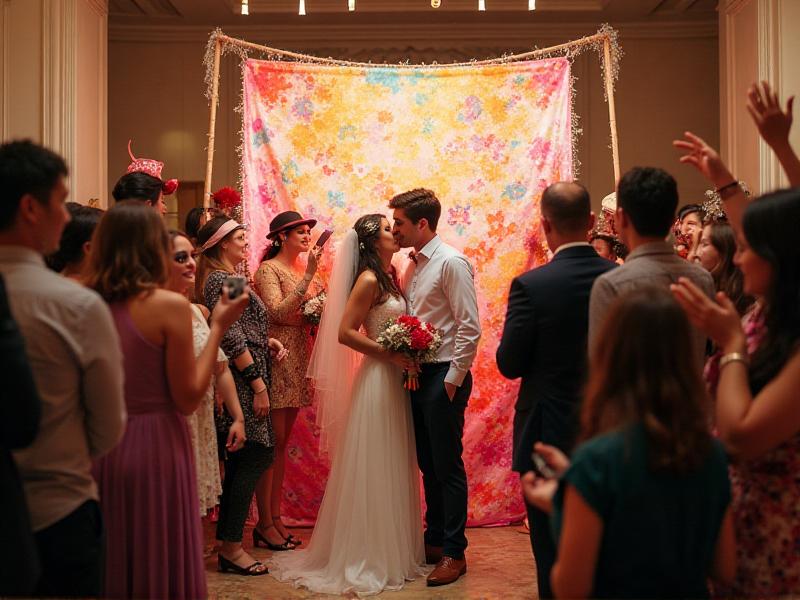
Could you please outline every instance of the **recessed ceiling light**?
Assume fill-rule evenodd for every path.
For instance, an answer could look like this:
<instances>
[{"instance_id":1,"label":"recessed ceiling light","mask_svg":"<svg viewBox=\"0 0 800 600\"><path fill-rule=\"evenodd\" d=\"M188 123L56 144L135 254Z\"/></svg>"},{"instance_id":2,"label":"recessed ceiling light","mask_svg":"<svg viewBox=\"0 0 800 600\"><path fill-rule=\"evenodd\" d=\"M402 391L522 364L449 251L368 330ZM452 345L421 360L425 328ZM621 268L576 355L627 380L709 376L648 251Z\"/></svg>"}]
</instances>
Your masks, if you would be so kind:
<instances>
[{"instance_id":1,"label":"recessed ceiling light","mask_svg":"<svg viewBox=\"0 0 800 600\"><path fill-rule=\"evenodd\" d=\"M305 2L305 0L299 0L299 9L298 14L302 16L306 15Z\"/></svg>"},{"instance_id":2,"label":"recessed ceiling light","mask_svg":"<svg viewBox=\"0 0 800 600\"><path fill-rule=\"evenodd\" d=\"M479 0L478 10L480 11L484 11L486 10L485 1L486 0Z\"/></svg>"}]
</instances>

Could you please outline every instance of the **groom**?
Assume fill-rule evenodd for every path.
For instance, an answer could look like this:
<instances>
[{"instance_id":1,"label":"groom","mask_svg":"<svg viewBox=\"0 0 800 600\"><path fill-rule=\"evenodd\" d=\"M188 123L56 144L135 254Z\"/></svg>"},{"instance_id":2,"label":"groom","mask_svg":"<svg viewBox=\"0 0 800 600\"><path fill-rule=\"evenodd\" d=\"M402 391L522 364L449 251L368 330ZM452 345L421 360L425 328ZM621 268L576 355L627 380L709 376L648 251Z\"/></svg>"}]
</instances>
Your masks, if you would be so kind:
<instances>
[{"instance_id":1,"label":"groom","mask_svg":"<svg viewBox=\"0 0 800 600\"><path fill-rule=\"evenodd\" d=\"M446 585L455 581L466 572L465 550L467 545L465 530L467 515L467 478L461 454L465 411L472 387L470 368L475 357L481 333L472 267L464 255L442 241L436 231L441 212L440 202L431 190L415 189L396 196L388 204L393 210L393 235L401 247L413 247L409 268L405 271L403 286L409 305L409 312L424 321L429 322L442 333L443 343L434 362L421 364L419 390L411 393L418 462L422 472L427 509L425 539L426 562L437 565L427 579L428 586Z\"/></svg>"}]
</instances>

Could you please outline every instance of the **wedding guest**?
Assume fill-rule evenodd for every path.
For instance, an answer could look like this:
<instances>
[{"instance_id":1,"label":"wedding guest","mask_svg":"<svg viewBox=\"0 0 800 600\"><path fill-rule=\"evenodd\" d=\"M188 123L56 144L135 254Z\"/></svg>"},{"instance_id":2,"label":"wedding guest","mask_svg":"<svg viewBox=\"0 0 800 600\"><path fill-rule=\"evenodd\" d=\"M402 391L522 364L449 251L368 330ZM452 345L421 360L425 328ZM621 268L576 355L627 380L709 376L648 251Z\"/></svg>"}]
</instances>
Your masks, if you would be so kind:
<instances>
[{"instance_id":1,"label":"wedding guest","mask_svg":"<svg viewBox=\"0 0 800 600\"><path fill-rule=\"evenodd\" d=\"M208 511L217 505L222 491L217 448L217 434L215 426L215 393L220 394L232 420L223 445L229 451L234 452L240 449L245 441L244 420L226 355L218 348L217 360L211 382L197 410L186 417L189 428L195 460L200 515L205 516ZM172 246L171 272L167 288L178 293L191 300L195 287L196 264L193 255L194 247L186 235L177 231L170 231ZM210 333L208 322L210 314L207 308L200 304L191 304L193 344L195 357L199 357L207 345Z\"/></svg>"},{"instance_id":2,"label":"wedding guest","mask_svg":"<svg viewBox=\"0 0 800 600\"><path fill-rule=\"evenodd\" d=\"M262 476L257 488L259 520L253 531L253 546L263 543L273 550L289 550L300 541L289 533L281 519L281 504L287 445L299 409L311 405L311 396L306 376L312 345L309 323L302 314L303 303L321 292L323 287L319 279L314 277L322 249L311 245L311 230L317 222L313 219L305 219L294 210L279 213L271 222L267 238L271 242L254 279L255 289L264 302L270 318L271 334L281 340L289 353L285 360L273 366L270 388L270 415L276 439L274 464ZM300 262L301 253L309 253L305 267Z\"/></svg>"},{"instance_id":3,"label":"wedding guest","mask_svg":"<svg viewBox=\"0 0 800 600\"><path fill-rule=\"evenodd\" d=\"M267 573L267 567L250 556L242 546L243 528L253 494L260 476L273 462L275 440L270 418L270 398L268 388L270 377L270 350L275 351L277 361L285 357L285 350L279 341L268 336L269 325L267 311L258 295L253 294L243 315L226 333L220 346L233 363L232 372L245 420L246 443L242 449L234 453L226 453L225 472L216 536L222 543L218 558L219 570L242 575L262 575ZM213 311L226 278L236 275L236 268L245 258L246 237L243 226L234 220L223 217L217 217L208 222L199 232L200 251L198 285L202 291L206 306Z\"/></svg>"},{"instance_id":4,"label":"wedding guest","mask_svg":"<svg viewBox=\"0 0 800 600\"><path fill-rule=\"evenodd\" d=\"M16 141L0 145L0 270L5 280L11 312L24 338L26 353L43 407L38 433L30 446L13 454L24 486L31 523L43 572L34 594L55 597L99 597L102 587L104 527L98 504L98 489L91 473L91 461L109 451L119 442L126 424L123 399L122 362L118 337L108 308L98 294L46 268L42 256L56 250L69 215L65 208L67 166L60 156L29 141Z\"/></svg>"},{"instance_id":5,"label":"wedding guest","mask_svg":"<svg viewBox=\"0 0 800 600\"><path fill-rule=\"evenodd\" d=\"M208 222L212 218L219 216L225 216L223 212L213 208L206 209L202 207L193 207L188 211L185 221L185 231L189 239L193 246L197 246L197 236L200 228Z\"/></svg>"},{"instance_id":6,"label":"wedding guest","mask_svg":"<svg viewBox=\"0 0 800 600\"><path fill-rule=\"evenodd\" d=\"M581 184L562 182L547 186L541 198L542 225L548 245L555 254L550 263L521 275L512 281L503 333L496 355L497 365L503 376L511 379L522 378L518 399L515 407L512 469L522 475L534 469L530 456L535 441L559 447L565 454L570 452L578 432L578 411L586 367L589 297L594 279L617 265L598 254L586 240L587 231L592 229L594 220L588 191ZM555 558L555 544L550 532L548 515L527 503L531 543L536 564L539 598L552 598L549 574Z\"/></svg>"},{"instance_id":7,"label":"wedding guest","mask_svg":"<svg viewBox=\"0 0 800 600\"><path fill-rule=\"evenodd\" d=\"M561 479L542 480L530 473L524 478L528 499L546 509L552 498L553 530L558 540L558 556L550 578L557 598L708 598L707 575L726 581L732 580L735 572L735 542L725 450L708 430L705 391L697 364L690 352L675 352L691 345L692 328L678 304L660 287L636 289L615 301L591 355L590 378L581 412L582 442L570 460L553 447L537 443L536 449Z\"/></svg>"},{"instance_id":8,"label":"wedding guest","mask_svg":"<svg viewBox=\"0 0 800 600\"><path fill-rule=\"evenodd\" d=\"M121 201L106 213L95 232L89 284L109 303L122 344L125 373L125 400L130 418L121 444L94 465L104 516L108 525L107 564L104 596L111 598L202 598L206 596L202 530L200 524L193 450L185 417L197 410L209 386L222 335L244 310L248 294L235 300L225 299L216 306L206 346L196 360L193 349L190 302L179 294L163 289L171 277L169 236L159 215L138 201Z\"/></svg>"},{"instance_id":9,"label":"wedding guest","mask_svg":"<svg viewBox=\"0 0 800 600\"><path fill-rule=\"evenodd\" d=\"M732 458L733 508L739 544L737 577L732 586L720 588L719 593L734 596L790 596L800 594L800 563L796 549L800 544L800 520L796 509L800 496L800 423L796 406L800 377L800 311L797 300L800 295L800 250L796 238L796 224L800 218L800 192L796 189L777 191L750 202L717 152L701 139L687 132L685 140L675 141L675 146L685 151L680 160L697 168L719 191L739 244L735 262L744 275L744 292L759 298L759 307L748 315L743 328L734 304L722 293L714 302L699 295L690 282L681 280L672 290L692 320L716 342L722 354L717 366L718 380L711 383L716 392L716 427ZM791 100L783 112L774 91L765 83L750 90L748 105L761 134L771 147L789 149L780 159L791 179L796 157L787 142L791 125Z\"/></svg>"},{"instance_id":10,"label":"wedding guest","mask_svg":"<svg viewBox=\"0 0 800 600\"><path fill-rule=\"evenodd\" d=\"M178 179L171 179L164 182L161 178L161 172L164 166L162 162L153 159L137 158L133 155L130 140L128 146L128 153L132 161L127 168L126 174L119 179L112 191L112 195L115 201L130 200L140 201L155 209L163 218L168 210L163 196L173 194L178 188Z\"/></svg>"},{"instance_id":11,"label":"wedding guest","mask_svg":"<svg viewBox=\"0 0 800 600\"><path fill-rule=\"evenodd\" d=\"M710 297L714 292L712 276L703 269L678 257L670 244L664 241L674 220L678 201L677 184L673 177L662 169L647 167L635 167L623 175L618 184L615 223L621 239L631 250L624 265L598 277L593 286L590 301L589 334L589 351L596 342L598 334L614 300L624 293L645 286L659 286L665 290L681 276L690 278ZM706 336L695 329L688 351L693 352L699 367L705 362Z\"/></svg>"},{"instance_id":12,"label":"wedding guest","mask_svg":"<svg viewBox=\"0 0 800 600\"><path fill-rule=\"evenodd\" d=\"M703 228L697 253L697 262L712 275L717 292L723 291L734 304L739 314L744 315L753 304L753 298L743 292L743 276L741 271L734 263L735 254L737 250L735 233L729 223L721 220L706 224Z\"/></svg>"},{"instance_id":13,"label":"wedding guest","mask_svg":"<svg viewBox=\"0 0 800 600\"><path fill-rule=\"evenodd\" d=\"M683 235L691 237L697 233L699 233L703 226L703 211L701 206L697 204L688 204L681 207L678 212L678 216L679 230Z\"/></svg>"},{"instance_id":14,"label":"wedding guest","mask_svg":"<svg viewBox=\"0 0 800 600\"><path fill-rule=\"evenodd\" d=\"M63 230L58 250L45 258L45 262L49 268L79 282L85 278L91 244L91 238L95 228L103 213L100 209L69 201L66 206L71 218Z\"/></svg>"},{"instance_id":15,"label":"wedding guest","mask_svg":"<svg viewBox=\"0 0 800 600\"><path fill-rule=\"evenodd\" d=\"M3 366L0 384L6 397L13 400L0 403L0 479L3 483L3 492L0 496L0 526L3 532L3 543L0 547L0 596L32 596L41 573L41 568L33 534L21 479L10 451L26 448L34 441L39 428L42 406L25 352L25 343L10 310L3 277L0 275L0 356Z\"/></svg>"},{"instance_id":16,"label":"wedding guest","mask_svg":"<svg viewBox=\"0 0 800 600\"><path fill-rule=\"evenodd\" d=\"M608 234L600 232L592 232L589 237L589 243L594 249L599 256L612 262L616 262L618 258L616 251L617 242L614 237Z\"/></svg>"}]
</instances>

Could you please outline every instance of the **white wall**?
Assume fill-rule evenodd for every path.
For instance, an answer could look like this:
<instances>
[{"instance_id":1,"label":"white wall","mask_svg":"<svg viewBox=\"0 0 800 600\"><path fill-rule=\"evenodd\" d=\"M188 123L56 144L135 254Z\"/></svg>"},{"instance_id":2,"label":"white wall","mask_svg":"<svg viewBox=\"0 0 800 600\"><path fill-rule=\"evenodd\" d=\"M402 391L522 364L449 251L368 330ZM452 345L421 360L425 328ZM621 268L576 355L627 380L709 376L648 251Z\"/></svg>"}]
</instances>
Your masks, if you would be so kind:
<instances>
[{"instance_id":1,"label":"white wall","mask_svg":"<svg viewBox=\"0 0 800 600\"><path fill-rule=\"evenodd\" d=\"M107 21L107 0L1 0L0 5L0 82L0 114L2 139L29 138L58 152L66 159L71 172L69 183L72 190L71 199L85 203L91 200L104 207L107 196L107 111L106 107Z\"/></svg>"},{"instance_id":2,"label":"white wall","mask_svg":"<svg viewBox=\"0 0 800 600\"><path fill-rule=\"evenodd\" d=\"M125 145L133 137L135 153L165 161L164 176L198 181L204 179L208 114L202 61L208 28L139 28L111 27L109 49L109 187L123 173L128 161ZM685 129L695 130L715 144L719 144L718 45L716 24L682 23L669 25L627 24L620 27L620 42L624 52L616 97L622 171L634 165L659 165L676 174L684 203L699 200L706 186L699 176L678 164L670 142ZM272 45L334 57L376 61L409 59L413 62L447 61L527 50L534 44L545 47L596 32L597 24L564 25L537 28L508 26L455 31L400 27L351 32L333 28L329 31L306 28L270 32L251 30L225 32L258 43L270 38ZM607 110L597 54L592 51L575 59L576 105L583 131L579 146L580 175L597 204L614 186ZM235 110L241 86L236 59L226 56L222 68L212 189L238 183L237 145L240 120ZM417 40L407 38L412 33L419 36Z\"/></svg>"}]
</instances>

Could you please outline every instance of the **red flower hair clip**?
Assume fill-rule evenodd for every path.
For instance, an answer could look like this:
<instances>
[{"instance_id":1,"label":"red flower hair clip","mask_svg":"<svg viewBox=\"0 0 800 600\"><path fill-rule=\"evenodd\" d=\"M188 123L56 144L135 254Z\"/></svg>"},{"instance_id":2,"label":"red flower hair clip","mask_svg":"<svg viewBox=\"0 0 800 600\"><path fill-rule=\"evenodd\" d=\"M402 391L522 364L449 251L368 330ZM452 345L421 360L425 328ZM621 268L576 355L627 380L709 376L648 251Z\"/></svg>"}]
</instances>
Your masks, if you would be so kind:
<instances>
[{"instance_id":1,"label":"red flower hair clip","mask_svg":"<svg viewBox=\"0 0 800 600\"><path fill-rule=\"evenodd\" d=\"M217 207L221 210L229 210L237 207L241 205L242 201L240 194L234 189L230 187L224 187L212 193L211 197Z\"/></svg>"}]
</instances>

